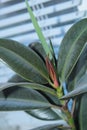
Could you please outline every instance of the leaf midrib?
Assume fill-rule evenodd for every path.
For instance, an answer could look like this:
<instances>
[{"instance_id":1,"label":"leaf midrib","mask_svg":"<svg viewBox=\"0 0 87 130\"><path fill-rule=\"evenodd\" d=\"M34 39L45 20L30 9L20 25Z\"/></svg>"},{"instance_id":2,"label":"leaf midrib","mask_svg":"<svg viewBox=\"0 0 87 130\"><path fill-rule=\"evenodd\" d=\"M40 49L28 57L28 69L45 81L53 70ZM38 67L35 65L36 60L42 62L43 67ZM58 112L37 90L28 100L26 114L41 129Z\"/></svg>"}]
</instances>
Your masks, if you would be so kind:
<instances>
[{"instance_id":1,"label":"leaf midrib","mask_svg":"<svg viewBox=\"0 0 87 130\"><path fill-rule=\"evenodd\" d=\"M67 56L66 57L65 63L63 69L61 78L63 82L64 80L64 73L66 68L65 67L67 66L67 62L70 56L70 54L72 51L74 47L76 42L77 42L79 38L83 33L84 32L85 32L87 28L85 26L85 28L76 39L73 43L72 47L69 52ZM65 80L67 79L74 67L77 62L77 61L79 58L83 50L82 48L82 51L81 51L79 56L78 56L76 61L72 67L70 72L69 73L66 77ZM83 49L85 46L84 44L84 46Z\"/></svg>"},{"instance_id":2,"label":"leaf midrib","mask_svg":"<svg viewBox=\"0 0 87 130\"><path fill-rule=\"evenodd\" d=\"M0 98L0 101L4 100L4 101L15 101L15 102L19 102L21 101L26 103L26 102L34 102L32 104L35 104L36 103L37 104L37 103L41 105L42 104L50 105L48 107L51 107L52 105L48 102L47 101L43 101L43 98L42 101L39 101L37 98L36 100L38 100L38 101L36 101L34 99L22 99L22 98L18 98L18 97L9 97L6 100L4 98ZM1 99L3 99L1 100Z\"/></svg>"},{"instance_id":3,"label":"leaf midrib","mask_svg":"<svg viewBox=\"0 0 87 130\"><path fill-rule=\"evenodd\" d=\"M65 96L64 96L60 99L65 99L73 97L79 96L80 94L87 93L87 88L86 90L87 86L87 85L82 86L84 87L80 87L83 89L76 88L74 93L74 90L70 92L70 93ZM72 96L70 95L73 94ZM77 94L77 92L78 92L78 93Z\"/></svg>"},{"instance_id":4,"label":"leaf midrib","mask_svg":"<svg viewBox=\"0 0 87 130\"><path fill-rule=\"evenodd\" d=\"M22 55L19 55L16 53L8 49L8 48L0 47L1 48L3 48L5 51L5 49L9 52L13 53L14 54L24 61L24 64L26 61L26 64L30 65L32 67L40 74L46 79L49 81L47 77L40 71L38 71L38 69L32 64L25 59L24 58L24 57L20 56Z\"/></svg>"},{"instance_id":5,"label":"leaf midrib","mask_svg":"<svg viewBox=\"0 0 87 130\"><path fill-rule=\"evenodd\" d=\"M21 82L23 83L8 83L9 86L7 87L14 87L16 85L20 85L20 87L23 87L24 84L24 87L28 88L32 88L37 90L41 90L45 92L47 92L55 96L57 96L55 91L50 88L48 88L44 86L39 84L29 83ZM3 86L1 89L0 87L0 91L1 91L6 88L8 88L4 86L4 89ZM32 86L30 87L28 87L28 84ZM42 86L40 87L37 86L39 85L40 86ZM36 86L35 88L35 85L37 85ZM1 85L3 85L2 83ZM36 87L37 87L38 87L37 89ZM42 89L41 87L42 87L43 87ZM34 85L34 86L33 86L33 85Z\"/></svg>"}]
</instances>

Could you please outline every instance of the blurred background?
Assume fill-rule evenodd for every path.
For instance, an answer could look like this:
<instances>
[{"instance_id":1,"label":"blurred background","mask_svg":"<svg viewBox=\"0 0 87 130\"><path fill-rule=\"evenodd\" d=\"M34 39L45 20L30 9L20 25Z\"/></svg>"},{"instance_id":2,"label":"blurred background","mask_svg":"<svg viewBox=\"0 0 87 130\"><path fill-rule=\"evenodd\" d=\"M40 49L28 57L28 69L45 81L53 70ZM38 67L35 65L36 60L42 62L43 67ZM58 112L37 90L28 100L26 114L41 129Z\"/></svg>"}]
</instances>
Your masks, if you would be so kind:
<instances>
[{"instance_id":1,"label":"blurred background","mask_svg":"<svg viewBox=\"0 0 87 130\"><path fill-rule=\"evenodd\" d=\"M33 11L42 30L44 35L48 42L49 44L49 39L51 39L55 50L56 55L57 55L58 49L65 34L72 25L79 20L83 18L87 17L87 1L85 0L29 0L29 3ZM0 0L0 38L8 38L21 42L21 44L25 44L26 46L32 42L38 41L39 40L37 35L31 22L30 17L28 13L26 8L25 1L23 0ZM46 124L47 122L42 121L34 119L34 118L21 111L22 112L0 112L0 130L28 130L39 125ZM0 83L3 82L7 82L7 81L14 73L13 71L6 66L6 64L1 61L0 62Z\"/></svg>"}]
</instances>

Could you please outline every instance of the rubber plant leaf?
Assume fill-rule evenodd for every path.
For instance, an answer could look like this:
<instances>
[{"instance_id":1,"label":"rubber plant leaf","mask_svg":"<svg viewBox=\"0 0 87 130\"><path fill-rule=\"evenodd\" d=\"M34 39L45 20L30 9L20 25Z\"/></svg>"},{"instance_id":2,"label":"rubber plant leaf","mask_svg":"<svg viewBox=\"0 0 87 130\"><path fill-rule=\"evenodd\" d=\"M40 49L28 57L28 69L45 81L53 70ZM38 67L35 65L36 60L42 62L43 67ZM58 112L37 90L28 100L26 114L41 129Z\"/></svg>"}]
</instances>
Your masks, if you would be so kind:
<instances>
[{"instance_id":1,"label":"rubber plant leaf","mask_svg":"<svg viewBox=\"0 0 87 130\"><path fill-rule=\"evenodd\" d=\"M49 80L49 78L47 70L43 60L40 57L40 56L35 53L32 49L27 47L20 43L12 40L4 39L0 39L0 58L6 62L11 68L12 69L22 77L29 81L33 82L42 83L47 83L46 79L47 80Z\"/></svg>"},{"instance_id":2,"label":"rubber plant leaf","mask_svg":"<svg viewBox=\"0 0 87 130\"><path fill-rule=\"evenodd\" d=\"M61 84L65 82L70 75L76 64L82 53L85 48L87 39L87 18L83 19L78 22L72 26L66 34L62 41L59 51L58 58L58 73L61 83Z\"/></svg>"}]
</instances>

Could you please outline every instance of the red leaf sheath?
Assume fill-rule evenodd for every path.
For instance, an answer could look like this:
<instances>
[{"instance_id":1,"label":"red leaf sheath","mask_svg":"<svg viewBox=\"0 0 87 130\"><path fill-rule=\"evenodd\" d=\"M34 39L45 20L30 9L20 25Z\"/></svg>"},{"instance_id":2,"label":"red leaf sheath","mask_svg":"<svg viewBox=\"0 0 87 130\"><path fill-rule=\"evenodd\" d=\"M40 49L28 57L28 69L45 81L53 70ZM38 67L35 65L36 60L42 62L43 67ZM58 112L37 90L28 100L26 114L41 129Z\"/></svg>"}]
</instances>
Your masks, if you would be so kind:
<instances>
[{"instance_id":1,"label":"red leaf sheath","mask_svg":"<svg viewBox=\"0 0 87 130\"><path fill-rule=\"evenodd\" d=\"M56 74L53 66L51 62L47 56L46 59L46 66L50 77L53 83L55 88L56 88L60 85L59 84L57 80Z\"/></svg>"}]
</instances>

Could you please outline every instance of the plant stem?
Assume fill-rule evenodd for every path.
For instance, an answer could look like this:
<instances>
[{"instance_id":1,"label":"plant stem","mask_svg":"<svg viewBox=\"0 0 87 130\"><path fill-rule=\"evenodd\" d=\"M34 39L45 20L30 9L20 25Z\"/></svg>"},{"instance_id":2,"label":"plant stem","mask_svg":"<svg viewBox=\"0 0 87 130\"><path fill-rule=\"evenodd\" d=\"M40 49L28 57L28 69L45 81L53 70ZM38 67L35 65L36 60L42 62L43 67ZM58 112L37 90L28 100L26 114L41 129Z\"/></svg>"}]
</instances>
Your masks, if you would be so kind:
<instances>
[{"instance_id":1,"label":"plant stem","mask_svg":"<svg viewBox=\"0 0 87 130\"><path fill-rule=\"evenodd\" d=\"M69 111L67 107L65 107L67 108L63 107L63 112L66 114L67 118L67 122L70 126L72 130L76 130L76 129L73 117Z\"/></svg>"},{"instance_id":2,"label":"plant stem","mask_svg":"<svg viewBox=\"0 0 87 130\"><path fill-rule=\"evenodd\" d=\"M60 100L61 103L63 107L62 106L62 110L65 114L67 118L66 120L69 125L70 126L72 130L76 130L76 129L73 117L69 110L68 111L67 102L63 100ZM57 94L58 98L61 98L63 95L63 90L61 86L57 88Z\"/></svg>"}]
</instances>

